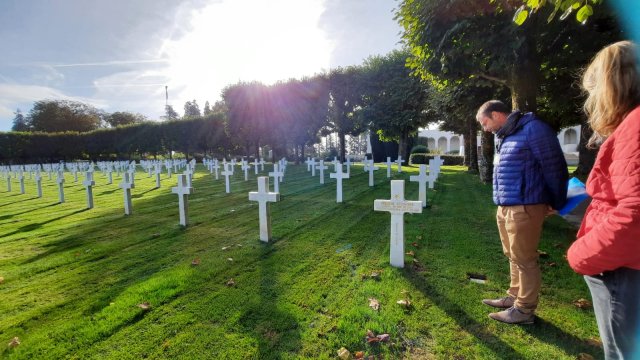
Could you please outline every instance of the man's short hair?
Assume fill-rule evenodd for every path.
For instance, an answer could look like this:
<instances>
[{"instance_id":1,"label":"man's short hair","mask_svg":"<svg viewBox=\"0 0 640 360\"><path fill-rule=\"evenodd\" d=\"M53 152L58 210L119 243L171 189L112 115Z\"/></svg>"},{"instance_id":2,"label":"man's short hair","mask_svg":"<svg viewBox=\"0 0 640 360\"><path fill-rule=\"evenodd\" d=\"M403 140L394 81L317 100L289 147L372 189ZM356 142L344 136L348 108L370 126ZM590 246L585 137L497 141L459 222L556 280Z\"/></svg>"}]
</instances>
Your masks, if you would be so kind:
<instances>
[{"instance_id":1,"label":"man's short hair","mask_svg":"<svg viewBox=\"0 0 640 360\"><path fill-rule=\"evenodd\" d=\"M493 111L498 112L506 114L511 114L511 109L506 105L502 102L498 100L490 100L481 105L481 106L478 110L478 117L480 115L489 117Z\"/></svg>"}]
</instances>

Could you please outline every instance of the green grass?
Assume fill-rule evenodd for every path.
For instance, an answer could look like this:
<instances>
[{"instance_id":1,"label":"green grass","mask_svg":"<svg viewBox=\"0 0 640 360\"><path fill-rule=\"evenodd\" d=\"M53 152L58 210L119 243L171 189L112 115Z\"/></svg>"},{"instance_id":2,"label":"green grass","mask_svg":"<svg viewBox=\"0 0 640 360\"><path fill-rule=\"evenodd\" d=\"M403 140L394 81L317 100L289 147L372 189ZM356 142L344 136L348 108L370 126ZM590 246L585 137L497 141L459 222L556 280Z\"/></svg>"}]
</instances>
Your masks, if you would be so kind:
<instances>
[{"instance_id":1,"label":"green grass","mask_svg":"<svg viewBox=\"0 0 640 360\"><path fill-rule=\"evenodd\" d=\"M27 180L27 194L19 195L16 181L10 194L0 182L0 277L0 357L14 359L138 359L142 358L225 359L333 359L341 347L387 358L438 359L575 359L580 352L602 357L602 350L587 341L598 336L593 311L576 308L571 302L589 295L582 278L572 272L562 257L576 232L560 218L550 218L545 226L541 248L550 255L543 263L543 285L537 323L528 327L499 324L486 316L492 310L479 302L482 298L502 296L508 284L508 264L500 249L490 188L459 167L444 167L435 189L427 192L431 206L421 214L405 215L406 251L414 250L420 266L414 266L409 255L405 270L389 267L389 213L373 211L373 199L388 199L390 191L384 168L376 173L376 187L368 187L368 175L354 166L351 179L344 182L344 204L335 203L335 181L327 178L324 187L306 172L306 166L289 166L281 188L282 201L271 205L274 242L266 244L258 241L257 203L248 201L247 193L257 188L254 175L245 183L239 170L232 184L232 194L224 194L224 178L216 181L200 167L194 180L195 193L189 199L191 225L184 229L178 225L177 197L169 191L177 179L164 179L160 190L145 173L138 173L131 216L124 216L122 190L96 174L95 209L85 210L85 188L67 175L65 204L57 204L57 184L44 180L44 198L36 199L34 182ZM366 331L391 334L391 343L366 344ZM470 283L466 278L467 271L487 274L488 284ZM406 199L417 199L417 184L406 182ZM407 310L396 304L407 290L413 306ZM368 298L377 298L382 306L377 312L368 307ZM395 179L406 179L418 169L406 167ZM22 343L14 349L6 346L16 336ZM380 280L368 278L369 273L381 270ZM145 301L152 306L146 311L136 306ZM237 286L225 286L232 277ZM200 265L190 265L198 257Z\"/></svg>"}]
</instances>

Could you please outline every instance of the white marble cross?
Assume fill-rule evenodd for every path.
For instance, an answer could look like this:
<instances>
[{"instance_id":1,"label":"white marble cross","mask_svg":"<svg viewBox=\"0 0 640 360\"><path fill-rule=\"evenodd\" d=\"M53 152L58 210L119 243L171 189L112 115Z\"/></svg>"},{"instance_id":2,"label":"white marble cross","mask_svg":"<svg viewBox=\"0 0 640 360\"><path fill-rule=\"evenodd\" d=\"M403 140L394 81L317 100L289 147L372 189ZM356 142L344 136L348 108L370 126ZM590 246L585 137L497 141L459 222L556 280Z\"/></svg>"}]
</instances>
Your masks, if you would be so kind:
<instances>
[{"instance_id":1,"label":"white marble cross","mask_svg":"<svg viewBox=\"0 0 640 360\"><path fill-rule=\"evenodd\" d=\"M125 215L132 215L132 204L131 189L135 188L135 184L131 180L129 172L123 172L123 178L119 186L121 188L124 190L124 203Z\"/></svg>"},{"instance_id":2,"label":"white marble cross","mask_svg":"<svg viewBox=\"0 0 640 360\"><path fill-rule=\"evenodd\" d=\"M135 176L136 172L135 167L132 167L128 169L129 179L130 184L135 185Z\"/></svg>"},{"instance_id":3,"label":"white marble cross","mask_svg":"<svg viewBox=\"0 0 640 360\"><path fill-rule=\"evenodd\" d=\"M84 187L85 185L86 191L87 203L87 207L88 209L92 209L94 207L92 189L95 184L94 180L93 179L93 172L89 171L86 171L85 175L85 179L83 182Z\"/></svg>"},{"instance_id":4,"label":"white marble cross","mask_svg":"<svg viewBox=\"0 0 640 360\"><path fill-rule=\"evenodd\" d=\"M342 166L338 161L338 165L336 168L336 172L334 173L330 173L330 178L335 178L337 182L336 183L336 202L338 203L342 203L343 201L342 181L343 179L347 179L349 178L349 174L343 172L343 170Z\"/></svg>"},{"instance_id":5,"label":"white marble cross","mask_svg":"<svg viewBox=\"0 0 640 360\"><path fill-rule=\"evenodd\" d=\"M215 179L218 180L219 178L219 172L220 166L218 160L216 159L212 165L211 168L213 169L211 170L215 172Z\"/></svg>"},{"instance_id":6,"label":"white marble cross","mask_svg":"<svg viewBox=\"0 0 640 360\"><path fill-rule=\"evenodd\" d=\"M403 219L404 213L422 213L422 203L419 201L409 201L404 199L404 180L391 180L391 200L374 200L374 211L386 211L391 213L391 227L390 250L390 264L395 267L404 268L404 221Z\"/></svg>"},{"instance_id":7,"label":"white marble cross","mask_svg":"<svg viewBox=\"0 0 640 360\"><path fill-rule=\"evenodd\" d=\"M259 169L260 161L259 163L258 158L255 158L254 161L254 171L255 175L258 175L259 173Z\"/></svg>"},{"instance_id":8,"label":"white marble cross","mask_svg":"<svg viewBox=\"0 0 640 360\"><path fill-rule=\"evenodd\" d=\"M426 175L426 165L420 163L419 170L419 175L414 175L410 176L410 181L419 183L419 200L422 204L422 208L427 206L426 187L427 180L428 182L431 177Z\"/></svg>"},{"instance_id":9,"label":"white marble cross","mask_svg":"<svg viewBox=\"0 0 640 360\"><path fill-rule=\"evenodd\" d=\"M64 178L64 174L62 170L59 170L57 174L57 181L59 193L59 200L60 204L65 202L64 191L64 184L65 180Z\"/></svg>"},{"instance_id":10,"label":"white marble cross","mask_svg":"<svg viewBox=\"0 0 640 360\"><path fill-rule=\"evenodd\" d=\"M112 184L113 180L112 172L112 168L109 166L107 170L107 184Z\"/></svg>"},{"instance_id":11,"label":"white marble cross","mask_svg":"<svg viewBox=\"0 0 640 360\"><path fill-rule=\"evenodd\" d=\"M406 162L406 161L402 159L401 155L398 155L397 161L396 159L398 173L401 173L402 171L402 163Z\"/></svg>"},{"instance_id":12,"label":"white marble cross","mask_svg":"<svg viewBox=\"0 0 640 360\"><path fill-rule=\"evenodd\" d=\"M307 172L311 171L311 159L309 156L305 162L307 166Z\"/></svg>"},{"instance_id":13,"label":"white marble cross","mask_svg":"<svg viewBox=\"0 0 640 360\"><path fill-rule=\"evenodd\" d=\"M193 171L189 165L186 168L186 169L183 174L186 175L186 182L187 180L186 186L188 187L192 187L192 183Z\"/></svg>"},{"instance_id":14,"label":"white marble cross","mask_svg":"<svg viewBox=\"0 0 640 360\"><path fill-rule=\"evenodd\" d=\"M18 173L18 178L20 185L20 192L21 194L25 194L25 180L23 170L20 170Z\"/></svg>"},{"instance_id":15,"label":"white marble cross","mask_svg":"<svg viewBox=\"0 0 640 360\"><path fill-rule=\"evenodd\" d=\"M162 164L158 163L156 164L155 165L155 174L156 188L160 188L161 186L161 176Z\"/></svg>"},{"instance_id":16,"label":"white marble cross","mask_svg":"<svg viewBox=\"0 0 640 360\"><path fill-rule=\"evenodd\" d=\"M314 158L311 158L310 161L311 170L312 174L311 173L312 177L315 177L316 163L316 162Z\"/></svg>"},{"instance_id":17,"label":"white marble cross","mask_svg":"<svg viewBox=\"0 0 640 360\"><path fill-rule=\"evenodd\" d=\"M241 167L244 172L244 175L245 181L248 181L248 170L251 168L246 160L242 160L242 167Z\"/></svg>"},{"instance_id":18,"label":"white marble cross","mask_svg":"<svg viewBox=\"0 0 640 360\"><path fill-rule=\"evenodd\" d=\"M391 157L387 157L386 166L387 164L387 178L391 178L391 168L392 164Z\"/></svg>"},{"instance_id":19,"label":"white marble cross","mask_svg":"<svg viewBox=\"0 0 640 360\"><path fill-rule=\"evenodd\" d=\"M269 207L267 202L276 202L280 200L280 194L277 192L269 192L269 177L260 176L262 177L258 177L258 192L249 192L249 201L257 201L259 204L259 211L260 241L268 242L271 238L271 228Z\"/></svg>"},{"instance_id":20,"label":"white marble cross","mask_svg":"<svg viewBox=\"0 0 640 360\"><path fill-rule=\"evenodd\" d=\"M320 160L318 166L315 167L320 171L320 184L324 184L325 183L324 178L324 170L328 169L328 166L324 165L324 160Z\"/></svg>"},{"instance_id":21,"label":"white marble cross","mask_svg":"<svg viewBox=\"0 0 640 360\"><path fill-rule=\"evenodd\" d=\"M193 188L187 185L187 176L183 174L178 176L178 182L177 187L172 187L171 192L178 195L179 201L179 209L180 225L184 226L188 226L188 195L192 193Z\"/></svg>"},{"instance_id":22,"label":"white marble cross","mask_svg":"<svg viewBox=\"0 0 640 360\"><path fill-rule=\"evenodd\" d=\"M282 178L284 174L282 171L279 171L279 167L277 163L274 163L273 166L274 167L273 172L268 172L269 177L274 177L274 189L275 193L279 193L279 184L282 180Z\"/></svg>"},{"instance_id":23,"label":"white marble cross","mask_svg":"<svg viewBox=\"0 0 640 360\"><path fill-rule=\"evenodd\" d=\"M369 160L368 161L369 181L369 185L370 187L374 186L374 171L380 169L376 166L374 166L374 164L373 159Z\"/></svg>"},{"instance_id":24,"label":"white marble cross","mask_svg":"<svg viewBox=\"0 0 640 360\"><path fill-rule=\"evenodd\" d=\"M229 169L231 164L224 162L224 171L221 172L221 176L222 174L225 178L225 188L226 193L230 193L230 181L229 177L233 175L233 174L232 170Z\"/></svg>"},{"instance_id":25,"label":"white marble cross","mask_svg":"<svg viewBox=\"0 0 640 360\"><path fill-rule=\"evenodd\" d=\"M261 171L264 171L264 168L265 162L263 158L261 158L260 161Z\"/></svg>"},{"instance_id":26,"label":"white marble cross","mask_svg":"<svg viewBox=\"0 0 640 360\"><path fill-rule=\"evenodd\" d=\"M7 189L8 192L11 192L11 174L10 172L6 172Z\"/></svg>"},{"instance_id":27,"label":"white marble cross","mask_svg":"<svg viewBox=\"0 0 640 360\"><path fill-rule=\"evenodd\" d=\"M347 175L351 176L350 175L351 161L351 155L347 155L346 158L346 163Z\"/></svg>"},{"instance_id":28,"label":"white marble cross","mask_svg":"<svg viewBox=\"0 0 640 360\"><path fill-rule=\"evenodd\" d=\"M35 179L37 187L37 197L40 198L42 197L42 179L40 170L38 169L35 174Z\"/></svg>"}]
</instances>

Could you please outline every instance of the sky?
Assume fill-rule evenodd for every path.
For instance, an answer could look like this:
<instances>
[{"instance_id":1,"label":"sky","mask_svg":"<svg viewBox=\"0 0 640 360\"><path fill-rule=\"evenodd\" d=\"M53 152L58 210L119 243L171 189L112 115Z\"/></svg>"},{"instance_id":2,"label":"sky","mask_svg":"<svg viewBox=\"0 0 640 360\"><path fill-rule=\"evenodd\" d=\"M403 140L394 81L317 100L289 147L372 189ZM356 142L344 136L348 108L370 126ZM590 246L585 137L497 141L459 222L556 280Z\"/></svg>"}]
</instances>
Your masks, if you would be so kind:
<instances>
[{"instance_id":1,"label":"sky","mask_svg":"<svg viewBox=\"0 0 640 360\"><path fill-rule=\"evenodd\" d=\"M242 81L260 81L268 85L280 80L308 76L340 66L359 65L370 55L383 55L400 46L400 27L393 19L397 2L392 0L93 0L1 0L0 5L0 44L2 51L0 62L0 131L9 131L17 108L27 115L35 101L63 99L88 103L107 112L125 111L141 113L154 121L164 114L165 85L168 89L168 102L182 116L185 101L196 100L202 110L206 100L212 105L219 99L223 87Z\"/></svg>"}]
</instances>

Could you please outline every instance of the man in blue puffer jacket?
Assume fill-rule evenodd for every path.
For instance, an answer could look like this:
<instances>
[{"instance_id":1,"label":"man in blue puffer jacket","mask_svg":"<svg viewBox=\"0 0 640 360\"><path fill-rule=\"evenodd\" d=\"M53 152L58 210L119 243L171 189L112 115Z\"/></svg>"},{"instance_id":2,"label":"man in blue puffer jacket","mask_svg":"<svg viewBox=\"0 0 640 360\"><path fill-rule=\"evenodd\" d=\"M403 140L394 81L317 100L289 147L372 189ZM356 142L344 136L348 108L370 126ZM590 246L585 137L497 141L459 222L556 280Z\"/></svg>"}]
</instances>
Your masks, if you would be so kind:
<instances>
[{"instance_id":1,"label":"man in blue puffer jacket","mask_svg":"<svg viewBox=\"0 0 640 360\"><path fill-rule=\"evenodd\" d=\"M484 299L483 303L504 310L488 315L495 320L512 324L529 324L533 323L541 285L541 275L538 263L538 246L545 217L562 207L566 200L568 176L567 165L555 131L532 113L513 112L503 103L496 100L485 102L479 109L476 118L484 130L494 133L497 138L497 152L494 161L493 188L493 198L498 208L496 217L504 254L509 258L511 282L506 297L498 299Z\"/></svg>"}]
</instances>

